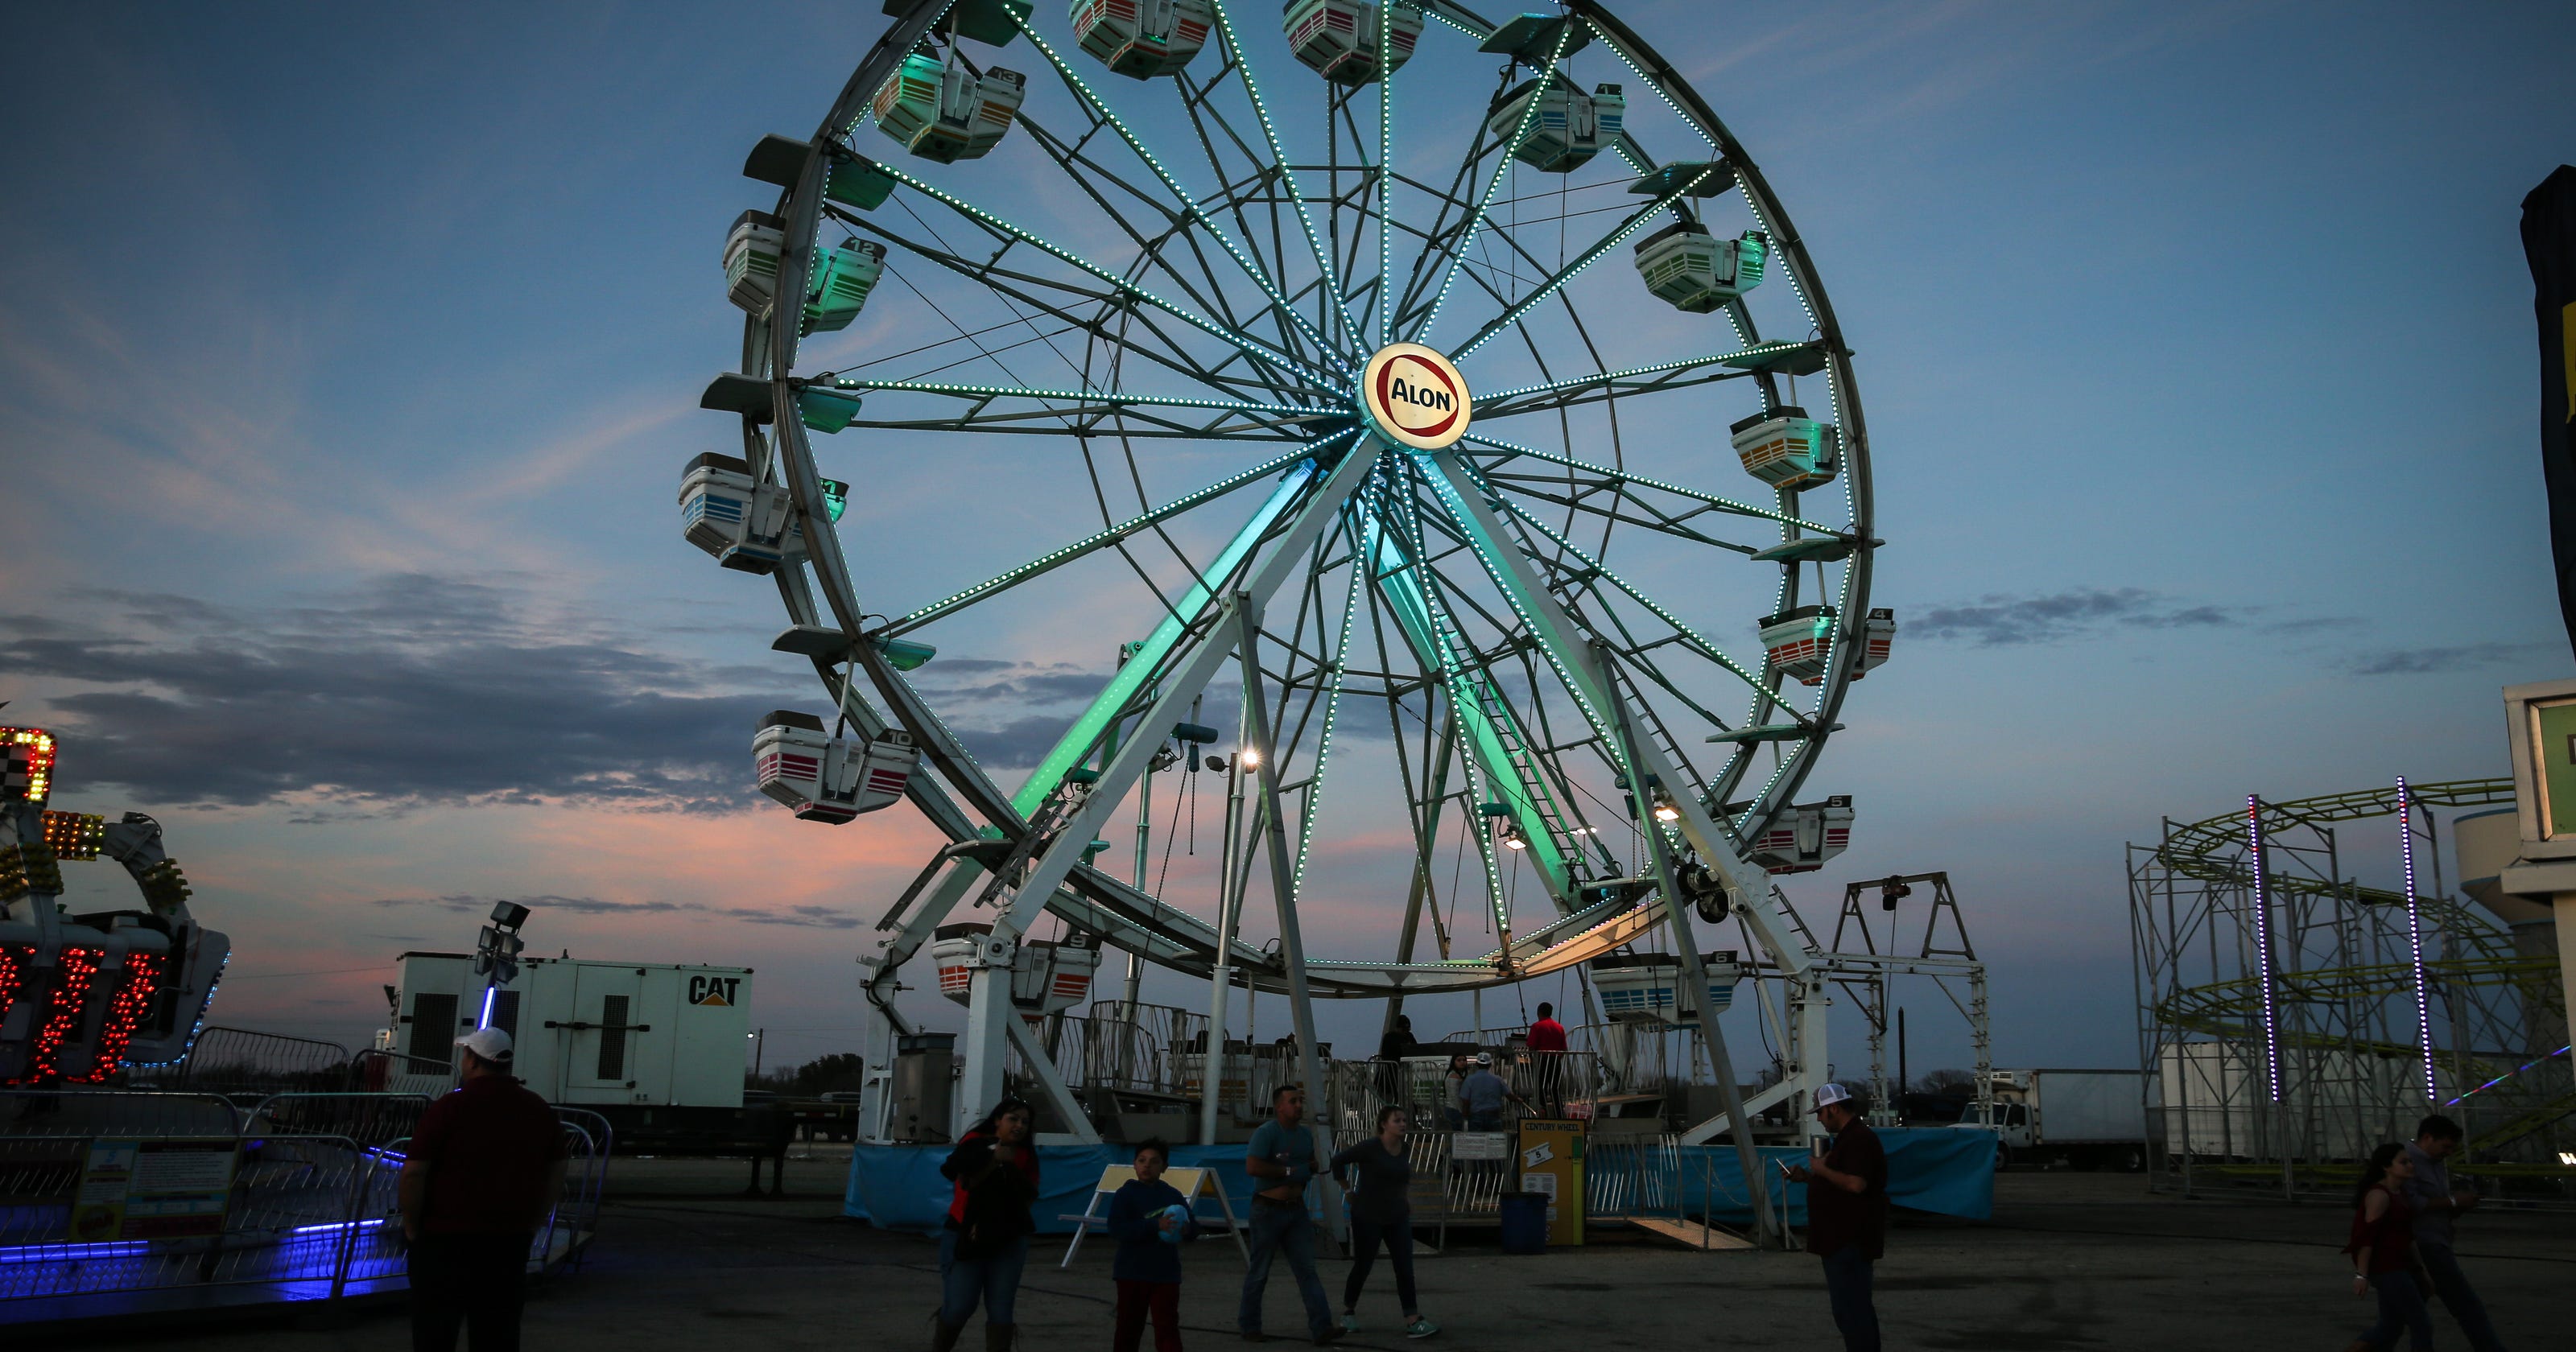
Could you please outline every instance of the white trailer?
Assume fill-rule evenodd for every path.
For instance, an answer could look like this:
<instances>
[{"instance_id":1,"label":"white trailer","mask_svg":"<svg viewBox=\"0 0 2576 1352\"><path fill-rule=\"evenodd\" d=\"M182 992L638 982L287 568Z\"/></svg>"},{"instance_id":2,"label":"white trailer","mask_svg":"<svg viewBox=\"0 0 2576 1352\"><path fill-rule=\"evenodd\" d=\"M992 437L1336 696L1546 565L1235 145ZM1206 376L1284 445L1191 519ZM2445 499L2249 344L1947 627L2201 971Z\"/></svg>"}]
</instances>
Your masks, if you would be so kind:
<instances>
[{"instance_id":1,"label":"white trailer","mask_svg":"<svg viewBox=\"0 0 2576 1352\"><path fill-rule=\"evenodd\" d=\"M742 1108L752 975L748 968L525 957L513 981L492 990L489 1022L512 1035L518 1077L558 1106L643 1107ZM394 1080L443 1080L450 1072L454 1039L484 1022L485 984L467 953L405 952L398 960L393 1025L379 1041L406 1057ZM423 1087L390 1081L385 1088Z\"/></svg>"},{"instance_id":2,"label":"white trailer","mask_svg":"<svg viewBox=\"0 0 2576 1352\"><path fill-rule=\"evenodd\" d=\"M2011 1160L2062 1161L2080 1169L2112 1168L2133 1172L2145 1167L2147 1139L2143 1095L2143 1073L2135 1069L2057 1069L1991 1071L1992 1103L1985 1118L1972 1103L1957 1128L1993 1131L1999 1137L1998 1165Z\"/></svg>"}]
</instances>

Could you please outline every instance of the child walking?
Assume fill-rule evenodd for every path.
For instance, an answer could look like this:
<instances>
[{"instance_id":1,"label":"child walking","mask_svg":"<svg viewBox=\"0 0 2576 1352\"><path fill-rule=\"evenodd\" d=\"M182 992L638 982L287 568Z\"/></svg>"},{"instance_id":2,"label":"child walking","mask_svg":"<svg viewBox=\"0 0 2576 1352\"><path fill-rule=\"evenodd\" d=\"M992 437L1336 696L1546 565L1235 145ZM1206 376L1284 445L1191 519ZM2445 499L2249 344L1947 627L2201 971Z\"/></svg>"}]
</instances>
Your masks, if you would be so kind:
<instances>
[{"instance_id":1,"label":"child walking","mask_svg":"<svg viewBox=\"0 0 2576 1352\"><path fill-rule=\"evenodd\" d=\"M1154 1326L1156 1352L1181 1352L1178 1317L1178 1300L1181 1271L1178 1244L1194 1236L1196 1223L1187 1219L1188 1203L1178 1190L1161 1180L1168 1163L1168 1146L1160 1140L1148 1140L1136 1146L1132 1164L1136 1177L1114 1193L1108 1216L1108 1230L1117 1243L1112 1273L1116 1289L1114 1352L1137 1352L1149 1312Z\"/></svg>"}]
</instances>

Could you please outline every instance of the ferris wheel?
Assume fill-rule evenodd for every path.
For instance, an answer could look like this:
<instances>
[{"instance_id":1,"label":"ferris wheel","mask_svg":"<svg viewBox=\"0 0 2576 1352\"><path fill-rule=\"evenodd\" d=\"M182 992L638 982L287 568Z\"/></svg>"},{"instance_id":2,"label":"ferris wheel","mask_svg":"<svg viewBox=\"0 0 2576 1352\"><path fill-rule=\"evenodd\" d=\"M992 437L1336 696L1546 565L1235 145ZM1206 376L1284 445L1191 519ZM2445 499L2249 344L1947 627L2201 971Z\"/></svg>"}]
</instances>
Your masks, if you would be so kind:
<instances>
[{"instance_id":1,"label":"ferris wheel","mask_svg":"<svg viewBox=\"0 0 2576 1352\"><path fill-rule=\"evenodd\" d=\"M1018 0L892 0L891 19L808 140L764 139L744 169L780 194L735 222L724 246L727 287L748 316L739 359L703 402L741 417L741 452L699 456L679 493L687 536L729 568L773 578L790 620L775 647L811 658L830 712L771 714L755 744L761 788L809 819L840 823L907 798L950 840L885 918L869 996L889 1013L896 969L940 937L942 978L970 1001L967 1098L981 1102L1022 1015L1087 978L1102 949L1293 999L1458 992L1560 972L1733 915L1785 966L1805 961L1766 875L1815 868L1848 839L1848 798L1799 802L1851 683L1887 658L1894 617L1870 606L1870 457L1849 354L1801 236L1753 160L1699 94L1619 18L1582 0L1497 22L1458 4L1290 0L1279 17L1215 0L1084 0L1045 14ZM1017 747L978 733L939 654L977 669L1071 673L1077 696L1010 720ZM1242 850L1172 869L1171 842L1210 765ZM1303 929L1323 913L1377 952L1307 952Z\"/></svg>"}]
</instances>

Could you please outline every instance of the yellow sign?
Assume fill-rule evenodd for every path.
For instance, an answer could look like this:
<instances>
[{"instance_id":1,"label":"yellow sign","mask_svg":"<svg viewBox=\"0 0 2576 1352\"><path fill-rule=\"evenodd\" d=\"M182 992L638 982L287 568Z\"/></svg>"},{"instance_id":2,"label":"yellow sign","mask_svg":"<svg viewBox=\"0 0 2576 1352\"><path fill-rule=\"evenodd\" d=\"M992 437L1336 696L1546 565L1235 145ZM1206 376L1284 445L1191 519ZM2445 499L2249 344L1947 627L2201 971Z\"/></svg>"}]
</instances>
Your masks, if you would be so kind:
<instances>
[{"instance_id":1,"label":"yellow sign","mask_svg":"<svg viewBox=\"0 0 2576 1352\"><path fill-rule=\"evenodd\" d=\"M1579 1121L1531 1118L1519 1122L1518 1155L1521 1190L1547 1195L1550 1246L1580 1246L1585 1241L1584 1172L1585 1124Z\"/></svg>"}]
</instances>

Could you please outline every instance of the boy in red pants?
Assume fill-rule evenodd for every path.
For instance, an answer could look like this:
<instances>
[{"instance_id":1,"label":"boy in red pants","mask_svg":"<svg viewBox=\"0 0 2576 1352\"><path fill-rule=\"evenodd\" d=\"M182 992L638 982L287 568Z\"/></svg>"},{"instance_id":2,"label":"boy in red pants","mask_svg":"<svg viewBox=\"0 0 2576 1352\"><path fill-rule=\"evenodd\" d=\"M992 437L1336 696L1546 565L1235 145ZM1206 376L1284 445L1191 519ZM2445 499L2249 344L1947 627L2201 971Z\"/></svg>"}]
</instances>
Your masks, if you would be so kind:
<instances>
[{"instance_id":1,"label":"boy in red pants","mask_svg":"<svg viewBox=\"0 0 2576 1352\"><path fill-rule=\"evenodd\" d=\"M1107 1228L1117 1244L1112 1273L1117 1292L1114 1352L1137 1352L1149 1311L1154 1325L1156 1352L1181 1352L1178 1315L1180 1273L1179 1244L1195 1235L1196 1223L1187 1219L1188 1201L1161 1177L1168 1163L1168 1147L1157 1139L1136 1146L1133 1163L1135 1177L1112 1196Z\"/></svg>"}]
</instances>

